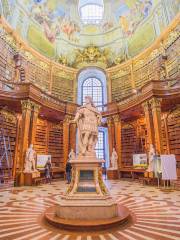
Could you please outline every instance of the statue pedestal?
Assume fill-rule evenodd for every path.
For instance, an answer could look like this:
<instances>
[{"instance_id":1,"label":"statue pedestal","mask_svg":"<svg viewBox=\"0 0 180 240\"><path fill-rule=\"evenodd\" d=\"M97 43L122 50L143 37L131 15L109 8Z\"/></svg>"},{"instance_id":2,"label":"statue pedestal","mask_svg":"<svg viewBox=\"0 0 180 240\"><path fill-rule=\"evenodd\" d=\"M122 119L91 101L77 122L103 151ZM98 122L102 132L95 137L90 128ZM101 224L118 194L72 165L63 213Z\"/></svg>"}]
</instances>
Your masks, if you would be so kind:
<instances>
[{"instance_id":1,"label":"statue pedestal","mask_svg":"<svg viewBox=\"0 0 180 240\"><path fill-rule=\"evenodd\" d=\"M82 226L85 228L91 227L96 228L107 228L108 226L116 224L126 220L129 216L129 211L124 208L123 206L119 206L115 201L110 195L103 181L102 176L101 164L105 161L103 160L99 160L94 156L80 156L74 160L70 161L72 165L72 178L71 183L67 190L66 194L60 199L58 204L52 208L48 209L45 215L48 222L56 226L62 227L69 229L76 229Z\"/></svg>"},{"instance_id":2,"label":"statue pedestal","mask_svg":"<svg viewBox=\"0 0 180 240\"><path fill-rule=\"evenodd\" d=\"M36 178L40 177L40 172L38 171L33 171L35 172L28 173L24 173L24 185L27 186L32 186L33 182L33 179Z\"/></svg>"},{"instance_id":3,"label":"statue pedestal","mask_svg":"<svg viewBox=\"0 0 180 240\"><path fill-rule=\"evenodd\" d=\"M112 180L119 179L118 169L109 168L107 171L107 176L109 180Z\"/></svg>"}]
</instances>

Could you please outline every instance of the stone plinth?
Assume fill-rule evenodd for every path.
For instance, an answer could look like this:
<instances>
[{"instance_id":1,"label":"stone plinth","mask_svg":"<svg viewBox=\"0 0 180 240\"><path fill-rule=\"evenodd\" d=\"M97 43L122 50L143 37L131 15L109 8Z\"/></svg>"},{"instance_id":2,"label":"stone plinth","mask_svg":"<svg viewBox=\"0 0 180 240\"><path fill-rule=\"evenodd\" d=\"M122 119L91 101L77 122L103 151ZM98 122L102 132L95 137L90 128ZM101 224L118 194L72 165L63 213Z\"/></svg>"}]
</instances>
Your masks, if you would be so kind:
<instances>
[{"instance_id":1,"label":"stone plinth","mask_svg":"<svg viewBox=\"0 0 180 240\"><path fill-rule=\"evenodd\" d=\"M105 161L103 160L99 160L94 156L87 156L85 157L81 156L74 160L71 160L72 168L72 178L71 183L69 187L65 196L66 197L74 196L75 198L82 197L80 198L85 198L94 196L96 198L95 199L100 196L108 195L109 194L107 189L103 181L102 176L101 164Z\"/></svg>"},{"instance_id":2,"label":"stone plinth","mask_svg":"<svg viewBox=\"0 0 180 240\"><path fill-rule=\"evenodd\" d=\"M89 228L92 222L94 227L98 227L98 225L105 228L110 224L116 224L123 221L129 217L129 210L125 211L123 207L119 206L111 196L103 181L102 177L102 173L101 164L105 161L97 159L93 154L88 156L81 156L76 159L70 161L72 165L72 178L71 183L66 192L59 201L59 203L45 213L46 219L51 223L57 226L63 226L66 221L66 227L69 228L73 227L78 228L76 225L76 221L79 221L80 226L84 226L84 221L89 223L87 225ZM94 221L97 221L97 225L96 225ZM103 224L105 220L107 224ZM123 209L123 215L121 210L121 209Z\"/></svg>"},{"instance_id":3,"label":"stone plinth","mask_svg":"<svg viewBox=\"0 0 180 240\"><path fill-rule=\"evenodd\" d=\"M32 186L33 182L33 179L40 177L40 172L38 171L33 171L35 172L28 173L24 173L24 185L27 186Z\"/></svg>"},{"instance_id":4,"label":"stone plinth","mask_svg":"<svg viewBox=\"0 0 180 240\"><path fill-rule=\"evenodd\" d=\"M88 220L107 219L115 217L119 216L118 215L117 204L110 198L99 199L95 199L91 198L93 199L69 199L63 200L61 201L59 207L57 204L56 211L56 215L61 218L67 219L71 219Z\"/></svg>"},{"instance_id":5,"label":"stone plinth","mask_svg":"<svg viewBox=\"0 0 180 240\"><path fill-rule=\"evenodd\" d=\"M117 171L117 169L109 168L107 171L107 175L108 179L112 180L119 179L118 169Z\"/></svg>"}]
</instances>

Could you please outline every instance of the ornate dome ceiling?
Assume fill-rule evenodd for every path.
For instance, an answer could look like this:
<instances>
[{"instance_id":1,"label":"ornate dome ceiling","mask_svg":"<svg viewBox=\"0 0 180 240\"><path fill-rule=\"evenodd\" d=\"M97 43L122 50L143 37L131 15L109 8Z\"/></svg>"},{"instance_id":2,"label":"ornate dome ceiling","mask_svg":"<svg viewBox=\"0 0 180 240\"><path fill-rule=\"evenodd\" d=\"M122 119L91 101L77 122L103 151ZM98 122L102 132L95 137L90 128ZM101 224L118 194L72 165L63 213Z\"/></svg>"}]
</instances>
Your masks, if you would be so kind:
<instances>
[{"instance_id":1,"label":"ornate dome ceiling","mask_svg":"<svg viewBox=\"0 0 180 240\"><path fill-rule=\"evenodd\" d=\"M61 63L76 67L82 61L92 61L92 59L100 57L100 61L105 63L106 67L123 62L125 60L134 56L150 45L160 34L163 30L170 22L178 12L178 0L103 0L12 0L0 0L0 11L14 29L34 48L49 57L57 60Z\"/></svg>"}]
</instances>

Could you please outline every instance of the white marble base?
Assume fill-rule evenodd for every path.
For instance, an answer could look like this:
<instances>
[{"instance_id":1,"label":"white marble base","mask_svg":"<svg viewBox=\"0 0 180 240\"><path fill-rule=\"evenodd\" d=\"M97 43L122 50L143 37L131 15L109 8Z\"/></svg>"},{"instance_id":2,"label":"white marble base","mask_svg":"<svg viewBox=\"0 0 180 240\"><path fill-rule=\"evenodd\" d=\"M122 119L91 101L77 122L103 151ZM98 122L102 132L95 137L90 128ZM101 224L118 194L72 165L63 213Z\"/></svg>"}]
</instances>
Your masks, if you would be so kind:
<instances>
[{"instance_id":1,"label":"white marble base","mask_svg":"<svg viewBox=\"0 0 180 240\"><path fill-rule=\"evenodd\" d=\"M69 219L87 220L108 219L113 218L118 216L118 208L117 204L114 200L110 195L108 190L105 185L102 178L102 173L101 164L105 161L97 159L95 155L89 155L87 156L80 156L75 159L70 161L72 165L72 180L70 185L65 195L61 199L56 207L56 216L62 219Z\"/></svg>"},{"instance_id":2,"label":"white marble base","mask_svg":"<svg viewBox=\"0 0 180 240\"><path fill-rule=\"evenodd\" d=\"M70 199L62 200L56 207L56 215L61 218L68 219L90 220L103 219L107 219L115 217L119 216L118 215L118 211L117 204L110 198L108 199L98 199L100 200L94 199Z\"/></svg>"}]
</instances>

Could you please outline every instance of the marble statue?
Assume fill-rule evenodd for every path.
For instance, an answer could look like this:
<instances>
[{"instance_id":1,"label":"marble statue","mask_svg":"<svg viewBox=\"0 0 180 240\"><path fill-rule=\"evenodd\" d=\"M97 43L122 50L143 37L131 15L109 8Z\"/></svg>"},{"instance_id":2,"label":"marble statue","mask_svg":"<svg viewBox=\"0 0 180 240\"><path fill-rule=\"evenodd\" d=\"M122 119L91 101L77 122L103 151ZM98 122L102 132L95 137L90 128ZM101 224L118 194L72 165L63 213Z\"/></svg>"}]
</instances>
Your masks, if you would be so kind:
<instances>
[{"instance_id":1,"label":"marble statue","mask_svg":"<svg viewBox=\"0 0 180 240\"><path fill-rule=\"evenodd\" d=\"M101 123L101 115L97 108L94 105L91 97L86 95L85 100L85 104L77 109L76 115L74 119L72 122L77 124L78 132L78 154L81 155L87 155L95 153L95 148L98 138L98 127Z\"/></svg>"},{"instance_id":2,"label":"marble statue","mask_svg":"<svg viewBox=\"0 0 180 240\"><path fill-rule=\"evenodd\" d=\"M37 170L35 166L36 165L35 161L36 157L36 153L34 149L33 148L33 144L30 144L30 145L26 152L25 162L25 166L24 173L28 173L37 172Z\"/></svg>"},{"instance_id":3,"label":"marble statue","mask_svg":"<svg viewBox=\"0 0 180 240\"><path fill-rule=\"evenodd\" d=\"M149 165L147 171L148 172L153 172L154 170L154 163L153 162L155 154L155 150L153 144L150 144L149 155Z\"/></svg>"},{"instance_id":4,"label":"marble statue","mask_svg":"<svg viewBox=\"0 0 180 240\"><path fill-rule=\"evenodd\" d=\"M72 160L75 159L76 156L74 150L72 148L68 156L68 160Z\"/></svg>"},{"instance_id":5,"label":"marble statue","mask_svg":"<svg viewBox=\"0 0 180 240\"><path fill-rule=\"evenodd\" d=\"M111 159L111 168L114 169L118 169L118 163L117 165L118 156L116 151L114 147L112 152Z\"/></svg>"}]
</instances>

